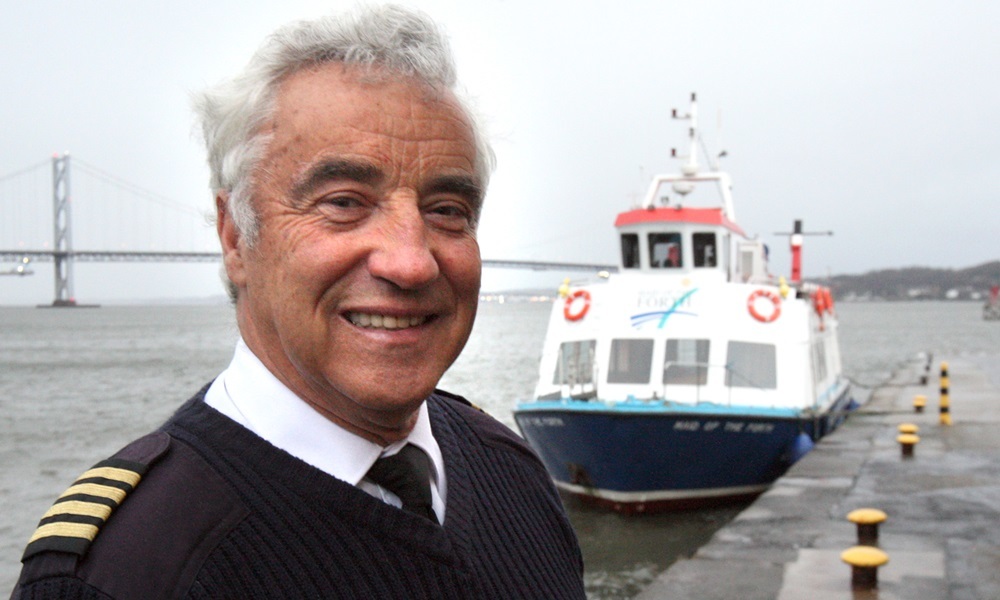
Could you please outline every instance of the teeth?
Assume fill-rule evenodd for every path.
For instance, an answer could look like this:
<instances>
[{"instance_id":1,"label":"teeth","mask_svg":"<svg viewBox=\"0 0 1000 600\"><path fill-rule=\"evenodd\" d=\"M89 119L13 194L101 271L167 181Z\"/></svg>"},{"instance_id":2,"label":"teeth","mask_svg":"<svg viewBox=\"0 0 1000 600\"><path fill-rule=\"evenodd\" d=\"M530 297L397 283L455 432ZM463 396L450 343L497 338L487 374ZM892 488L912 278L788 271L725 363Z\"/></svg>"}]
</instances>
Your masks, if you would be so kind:
<instances>
[{"instance_id":1,"label":"teeth","mask_svg":"<svg viewBox=\"0 0 1000 600\"><path fill-rule=\"evenodd\" d=\"M426 321L426 317L421 316L407 317L398 317L390 315L384 315L361 313L349 313L348 317L351 322L359 327L368 328L393 330L402 329L419 326Z\"/></svg>"}]
</instances>

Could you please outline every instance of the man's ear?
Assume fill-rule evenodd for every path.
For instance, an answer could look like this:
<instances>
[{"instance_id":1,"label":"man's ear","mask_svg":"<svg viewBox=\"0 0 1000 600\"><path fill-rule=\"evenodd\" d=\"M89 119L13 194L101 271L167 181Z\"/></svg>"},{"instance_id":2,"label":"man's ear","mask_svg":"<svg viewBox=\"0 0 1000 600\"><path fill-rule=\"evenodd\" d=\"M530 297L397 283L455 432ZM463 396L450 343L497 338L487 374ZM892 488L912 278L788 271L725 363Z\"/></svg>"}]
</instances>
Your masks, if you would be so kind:
<instances>
[{"instance_id":1,"label":"man's ear","mask_svg":"<svg viewBox=\"0 0 1000 600\"><path fill-rule=\"evenodd\" d=\"M238 288L244 286L245 278L243 255L246 246L241 239L241 234L228 209L229 191L219 191L216 196L216 227L221 246L225 273L231 283Z\"/></svg>"}]
</instances>

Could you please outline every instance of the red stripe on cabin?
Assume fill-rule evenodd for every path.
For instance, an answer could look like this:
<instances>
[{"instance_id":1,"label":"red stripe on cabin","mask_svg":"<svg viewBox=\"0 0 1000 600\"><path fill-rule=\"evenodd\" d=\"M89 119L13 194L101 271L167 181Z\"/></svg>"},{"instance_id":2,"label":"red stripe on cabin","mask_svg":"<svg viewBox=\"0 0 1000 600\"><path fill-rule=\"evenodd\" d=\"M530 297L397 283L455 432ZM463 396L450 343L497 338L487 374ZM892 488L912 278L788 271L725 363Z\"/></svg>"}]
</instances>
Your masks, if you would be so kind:
<instances>
[{"instance_id":1,"label":"red stripe on cabin","mask_svg":"<svg viewBox=\"0 0 1000 600\"><path fill-rule=\"evenodd\" d=\"M725 227L744 237L746 236L741 228L723 215L721 208L668 208L637 209L621 213L616 218L615 227L645 223L668 222L690 223L708 225L716 225Z\"/></svg>"}]
</instances>

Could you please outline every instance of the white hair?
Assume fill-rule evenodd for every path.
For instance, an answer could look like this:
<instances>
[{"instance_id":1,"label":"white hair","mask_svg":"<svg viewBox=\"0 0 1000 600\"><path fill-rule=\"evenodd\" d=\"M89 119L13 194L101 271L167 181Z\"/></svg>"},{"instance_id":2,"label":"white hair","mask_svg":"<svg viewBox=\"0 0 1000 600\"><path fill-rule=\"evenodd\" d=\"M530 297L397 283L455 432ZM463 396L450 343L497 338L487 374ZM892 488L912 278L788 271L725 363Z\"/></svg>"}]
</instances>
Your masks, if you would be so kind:
<instances>
[{"instance_id":1,"label":"white hair","mask_svg":"<svg viewBox=\"0 0 1000 600\"><path fill-rule=\"evenodd\" d=\"M194 102L201 123L211 174L211 187L214 194L228 193L227 210L245 241L252 246L258 233L258 218L251 201L255 167L266 151L271 137L261 131L273 114L278 87L285 76L302 69L328 62L337 62L370 70L414 77L434 88L452 90L471 123L476 146L476 171L484 190L495 163L494 154L469 103L456 90L456 70L447 40L430 18L419 12L391 5L376 7L362 7L348 14L292 23L274 32L258 50L242 73L196 96Z\"/></svg>"}]
</instances>

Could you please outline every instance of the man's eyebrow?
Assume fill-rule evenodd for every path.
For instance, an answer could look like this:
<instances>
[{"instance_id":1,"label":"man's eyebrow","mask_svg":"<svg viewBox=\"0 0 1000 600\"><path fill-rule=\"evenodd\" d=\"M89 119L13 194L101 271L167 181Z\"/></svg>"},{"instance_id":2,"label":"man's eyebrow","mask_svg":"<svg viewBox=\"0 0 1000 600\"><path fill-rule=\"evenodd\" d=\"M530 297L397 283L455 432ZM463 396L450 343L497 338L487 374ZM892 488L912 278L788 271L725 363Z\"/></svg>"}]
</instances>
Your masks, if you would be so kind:
<instances>
[{"instance_id":1,"label":"man's eyebrow","mask_svg":"<svg viewBox=\"0 0 1000 600\"><path fill-rule=\"evenodd\" d=\"M292 188L292 196L296 198L303 198L309 195L324 183L333 180L348 180L366 184L378 183L384 176L383 171L373 164L345 159L332 159L322 161L315 164L299 177Z\"/></svg>"},{"instance_id":2,"label":"man's eyebrow","mask_svg":"<svg viewBox=\"0 0 1000 600\"><path fill-rule=\"evenodd\" d=\"M447 175L434 178L424 186L421 192L424 196L436 193L453 193L464 197L473 203L475 209L478 211L482 203L485 191L476 179L467 175Z\"/></svg>"}]
</instances>

